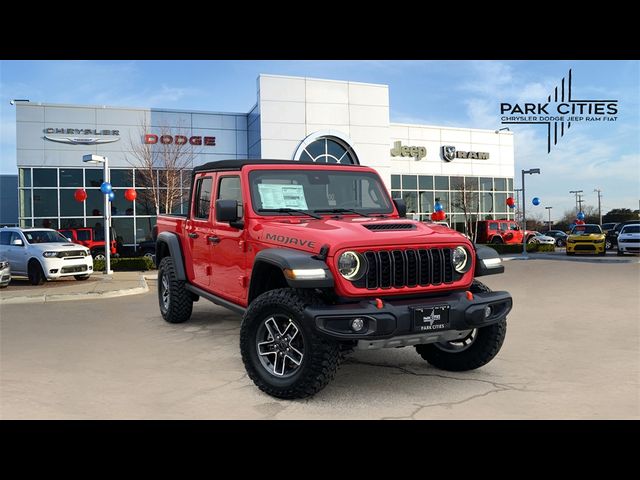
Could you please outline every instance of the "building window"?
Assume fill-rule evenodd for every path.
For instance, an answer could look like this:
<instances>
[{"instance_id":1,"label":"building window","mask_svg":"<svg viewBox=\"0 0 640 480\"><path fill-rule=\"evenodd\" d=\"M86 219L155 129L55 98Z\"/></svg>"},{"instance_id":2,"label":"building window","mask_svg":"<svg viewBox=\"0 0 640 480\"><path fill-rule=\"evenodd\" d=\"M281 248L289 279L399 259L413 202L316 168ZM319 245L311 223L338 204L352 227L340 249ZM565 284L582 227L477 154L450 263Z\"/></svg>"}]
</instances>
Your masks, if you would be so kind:
<instances>
[{"instance_id":1,"label":"building window","mask_svg":"<svg viewBox=\"0 0 640 480\"><path fill-rule=\"evenodd\" d=\"M75 200L74 196L75 190L68 189L70 190L62 189L64 190L60 190L60 216L70 216L75 217L80 216L84 216L84 202L79 202Z\"/></svg>"},{"instance_id":2,"label":"building window","mask_svg":"<svg viewBox=\"0 0 640 480\"><path fill-rule=\"evenodd\" d=\"M20 168L19 171L19 186L22 187L31 187L31 169L29 168Z\"/></svg>"},{"instance_id":3,"label":"building window","mask_svg":"<svg viewBox=\"0 0 640 480\"><path fill-rule=\"evenodd\" d=\"M33 189L33 209L35 217L58 217L58 191L55 189Z\"/></svg>"},{"instance_id":4,"label":"building window","mask_svg":"<svg viewBox=\"0 0 640 480\"><path fill-rule=\"evenodd\" d=\"M60 187L83 187L83 173L82 169L59 169L60 183Z\"/></svg>"},{"instance_id":5,"label":"building window","mask_svg":"<svg viewBox=\"0 0 640 480\"><path fill-rule=\"evenodd\" d=\"M57 170L53 168L33 168L33 183L34 187L58 187L57 178Z\"/></svg>"},{"instance_id":6,"label":"building window","mask_svg":"<svg viewBox=\"0 0 640 480\"><path fill-rule=\"evenodd\" d=\"M85 184L86 187L100 187L103 182L103 169L86 169L85 172L86 183Z\"/></svg>"},{"instance_id":7,"label":"building window","mask_svg":"<svg viewBox=\"0 0 640 480\"><path fill-rule=\"evenodd\" d=\"M351 147L341 140L335 137L326 136L328 137L321 137L305 146L298 159L303 162L331 163L350 164L358 164L357 158Z\"/></svg>"}]
</instances>

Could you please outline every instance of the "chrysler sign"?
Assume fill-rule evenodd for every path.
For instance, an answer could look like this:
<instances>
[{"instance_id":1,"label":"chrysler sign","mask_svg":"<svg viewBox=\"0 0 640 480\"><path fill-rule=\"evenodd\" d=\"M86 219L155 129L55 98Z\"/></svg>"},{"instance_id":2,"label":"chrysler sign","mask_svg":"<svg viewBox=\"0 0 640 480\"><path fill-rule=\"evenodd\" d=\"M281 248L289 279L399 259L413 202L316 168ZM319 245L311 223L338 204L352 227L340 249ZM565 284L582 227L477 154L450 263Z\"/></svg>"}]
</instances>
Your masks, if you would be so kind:
<instances>
[{"instance_id":1,"label":"chrysler sign","mask_svg":"<svg viewBox=\"0 0 640 480\"><path fill-rule=\"evenodd\" d=\"M61 143L85 145L111 143L120 141L119 130L78 129L70 128L46 128L44 131L44 138L50 141Z\"/></svg>"}]
</instances>

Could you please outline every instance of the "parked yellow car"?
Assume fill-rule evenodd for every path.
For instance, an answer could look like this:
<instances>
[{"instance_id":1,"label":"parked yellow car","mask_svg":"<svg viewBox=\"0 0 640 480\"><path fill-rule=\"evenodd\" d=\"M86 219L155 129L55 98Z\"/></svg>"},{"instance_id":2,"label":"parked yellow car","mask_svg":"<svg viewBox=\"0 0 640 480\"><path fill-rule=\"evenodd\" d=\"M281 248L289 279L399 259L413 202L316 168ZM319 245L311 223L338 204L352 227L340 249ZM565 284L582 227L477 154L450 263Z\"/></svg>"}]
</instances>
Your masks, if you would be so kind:
<instances>
[{"instance_id":1,"label":"parked yellow car","mask_svg":"<svg viewBox=\"0 0 640 480\"><path fill-rule=\"evenodd\" d=\"M582 253L604 255L606 254L605 243L605 235L599 225L595 224L585 224L581 225L577 225L571 230L570 234L567 238L566 251L566 255L573 255L577 253Z\"/></svg>"}]
</instances>

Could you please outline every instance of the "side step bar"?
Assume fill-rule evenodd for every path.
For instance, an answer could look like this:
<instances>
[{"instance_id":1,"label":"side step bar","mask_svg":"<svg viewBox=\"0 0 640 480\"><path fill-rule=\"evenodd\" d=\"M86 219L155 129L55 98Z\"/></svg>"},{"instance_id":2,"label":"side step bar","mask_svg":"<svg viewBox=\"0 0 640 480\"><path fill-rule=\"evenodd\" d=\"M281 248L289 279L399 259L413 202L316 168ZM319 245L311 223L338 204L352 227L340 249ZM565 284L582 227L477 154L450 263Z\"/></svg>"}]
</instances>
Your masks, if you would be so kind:
<instances>
[{"instance_id":1,"label":"side step bar","mask_svg":"<svg viewBox=\"0 0 640 480\"><path fill-rule=\"evenodd\" d=\"M185 286L186 289L191 292L212 302L217 305L221 306L230 310L235 313L242 315L244 314L246 309L229 301L205 291L188 283Z\"/></svg>"}]
</instances>

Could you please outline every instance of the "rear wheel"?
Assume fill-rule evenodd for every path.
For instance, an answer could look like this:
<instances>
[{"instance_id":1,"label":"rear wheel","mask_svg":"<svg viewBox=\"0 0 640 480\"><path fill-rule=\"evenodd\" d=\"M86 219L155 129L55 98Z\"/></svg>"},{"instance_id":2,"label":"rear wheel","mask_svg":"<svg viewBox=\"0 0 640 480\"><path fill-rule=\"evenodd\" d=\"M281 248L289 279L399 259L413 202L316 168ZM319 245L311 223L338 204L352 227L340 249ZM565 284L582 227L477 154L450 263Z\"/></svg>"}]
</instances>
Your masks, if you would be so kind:
<instances>
[{"instance_id":1,"label":"rear wheel","mask_svg":"<svg viewBox=\"0 0 640 480\"><path fill-rule=\"evenodd\" d=\"M605 241L605 249L607 250L611 250L613 248L613 244L612 244L611 240L607 239Z\"/></svg>"},{"instance_id":2,"label":"rear wheel","mask_svg":"<svg viewBox=\"0 0 640 480\"><path fill-rule=\"evenodd\" d=\"M564 247L566 244L564 240L559 238L559 239L556 240L556 246L559 247Z\"/></svg>"},{"instance_id":3,"label":"rear wheel","mask_svg":"<svg viewBox=\"0 0 640 480\"><path fill-rule=\"evenodd\" d=\"M94 260L105 261L106 259L106 257L104 251L97 250L92 252L91 251Z\"/></svg>"},{"instance_id":4,"label":"rear wheel","mask_svg":"<svg viewBox=\"0 0 640 480\"><path fill-rule=\"evenodd\" d=\"M29 280L32 285L42 285L46 279L44 273L40 264L37 260L31 260L28 265L28 276Z\"/></svg>"},{"instance_id":5,"label":"rear wheel","mask_svg":"<svg viewBox=\"0 0 640 480\"><path fill-rule=\"evenodd\" d=\"M497 236L495 236L491 239L491 243L494 244L502 244L503 242L501 238Z\"/></svg>"},{"instance_id":6,"label":"rear wheel","mask_svg":"<svg viewBox=\"0 0 640 480\"><path fill-rule=\"evenodd\" d=\"M313 326L304 321L304 308L316 300L310 294L304 291L285 288L266 292L254 300L246 311L242 321L240 333L240 349L247 373L259 389L272 396L285 399L303 398L313 395L325 387L334 377L339 365L341 356L339 344L316 334Z\"/></svg>"},{"instance_id":7,"label":"rear wheel","mask_svg":"<svg viewBox=\"0 0 640 480\"><path fill-rule=\"evenodd\" d=\"M418 354L430 364L437 368L448 371L464 371L476 369L491 361L498 353L504 341L506 334L506 318L497 323L486 327L469 330L463 338L447 342L419 345L415 347ZM474 293L488 292L492 291L487 286L475 280L470 290Z\"/></svg>"},{"instance_id":8,"label":"rear wheel","mask_svg":"<svg viewBox=\"0 0 640 480\"><path fill-rule=\"evenodd\" d=\"M172 257L164 257L161 262L158 269L158 297L161 314L165 321L172 323L182 323L188 321L192 313L193 303L193 298L190 292L186 290L185 286L186 282L178 280L173 262Z\"/></svg>"}]
</instances>

